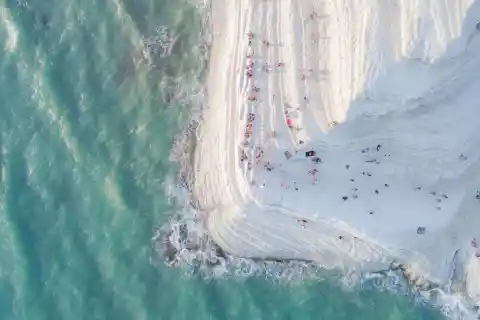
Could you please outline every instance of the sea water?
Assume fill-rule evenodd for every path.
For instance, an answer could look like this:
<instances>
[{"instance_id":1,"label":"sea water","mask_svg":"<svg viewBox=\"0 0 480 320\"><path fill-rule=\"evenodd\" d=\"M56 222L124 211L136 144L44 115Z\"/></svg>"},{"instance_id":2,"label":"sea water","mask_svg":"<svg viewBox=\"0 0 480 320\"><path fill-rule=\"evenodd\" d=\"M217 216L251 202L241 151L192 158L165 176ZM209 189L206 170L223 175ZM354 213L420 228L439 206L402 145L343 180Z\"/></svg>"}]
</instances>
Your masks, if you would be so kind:
<instances>
[{"instance_id":1,"label":"sea water","mask_svg":"<svg viewBox=\"0 0 480 320\"><path fill-rule=\"evenodd\" d=\"M183 208L167 198L168 184L175 184L178 167L170 156L174 136L187 125L193 99L182 88L200 79L203 67L197 56L203 49L198 46L202 16L197 11L193 0L61 0L1 0L0 5L0 233L0 319L305 319L439 319L443 317L438 307L420 301L406 289L393 290L371 282L346 285L336 277L293 277L288 281L280 281L273 276L220 274L212 277L192 272L192 266L166 267L156 248L155 233Z\"/></svg>"}]
</instances>

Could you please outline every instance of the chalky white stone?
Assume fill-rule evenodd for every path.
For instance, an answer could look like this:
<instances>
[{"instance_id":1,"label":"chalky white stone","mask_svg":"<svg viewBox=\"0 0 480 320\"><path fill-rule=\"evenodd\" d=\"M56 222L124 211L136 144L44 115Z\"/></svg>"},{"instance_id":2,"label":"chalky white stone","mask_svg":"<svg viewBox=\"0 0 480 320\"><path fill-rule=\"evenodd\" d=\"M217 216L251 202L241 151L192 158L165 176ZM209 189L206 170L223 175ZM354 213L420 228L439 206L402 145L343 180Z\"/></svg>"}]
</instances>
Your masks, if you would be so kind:
<instances>
[{"instance_id":1,"label":"chalky white stone","mask_svg":"<svg viewBox=\"0 0 480 320\"><path fill-rule=\"evenodd\" d=\"M468 256L469 281L480 283L479 270L470 244L472 237L480 237L480 206L474 195L480 186L480 119L478 115L480 96L480 39L475 29L480 12L479 4L469 0L396 0L275 1L231 0L213 2L212 22L215 34L208 80L208 103L199 132L200 139L195 153L196 177L194 195L207 213L206 224L214 241L231 254L245 257L313 260L328 268L375 268L395 260L413 265L417 271L435 281L446 282L454 254L459 249ZM322 160L317 163L304 154L310 149ZM252 77L247 77L247 64L252 65ZM247 98L255 88L256 102ZM479 291L478 286L470 285L466 289ZM273 169L265 171L266 160ZM257 147L264 151L256 158ZM248 32L254 33L249 45ZM241 160L242 150L248 159ZM478 297L480 292L472 292L471 296ZM306 220L304 227L296 221ZM252 180L265 182L259 186ZM273 69L266 73L265 65ZM282 62L282 68L273 67Z\"/></svg>"}]
</instances>

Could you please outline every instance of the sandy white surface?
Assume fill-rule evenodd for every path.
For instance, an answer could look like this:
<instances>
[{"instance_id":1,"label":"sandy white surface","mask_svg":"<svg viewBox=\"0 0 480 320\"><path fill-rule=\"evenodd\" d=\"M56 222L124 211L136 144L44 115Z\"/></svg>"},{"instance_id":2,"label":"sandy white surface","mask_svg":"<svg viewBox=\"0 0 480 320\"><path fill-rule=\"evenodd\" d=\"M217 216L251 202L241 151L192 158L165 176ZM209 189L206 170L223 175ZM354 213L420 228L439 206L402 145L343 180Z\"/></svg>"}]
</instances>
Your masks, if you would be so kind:
<instances>
[{"instance_id":1,"label":"sandy white surface","mask_svg":"<svg viewBox=\"0 0 480 320\"><path fill-rule=\"evenodd\" d=\"M209 100L200 129L195 157L195 196L208 214L207 226L214 240L231 254L245 257L298 259L313 260L327 267L374 267L395 260L414 264L433 279L443 281L447 278L455 251L460 249L470 271L467 276L473 279L480 273L472 239L480 237L480 202L474 197L480 186L480 32L475 28L480 18L480 2L472 0L323 0L232 0L213 2L214 41L208 82ZM321 160L319 164L304 154L312 149ZM471 285L472 295L480 293L478 286ZM418 234L418 227L425 228L424 234ZM285 154L286 150L292 155L288 160Z\"/></svg>"}]
</instances>

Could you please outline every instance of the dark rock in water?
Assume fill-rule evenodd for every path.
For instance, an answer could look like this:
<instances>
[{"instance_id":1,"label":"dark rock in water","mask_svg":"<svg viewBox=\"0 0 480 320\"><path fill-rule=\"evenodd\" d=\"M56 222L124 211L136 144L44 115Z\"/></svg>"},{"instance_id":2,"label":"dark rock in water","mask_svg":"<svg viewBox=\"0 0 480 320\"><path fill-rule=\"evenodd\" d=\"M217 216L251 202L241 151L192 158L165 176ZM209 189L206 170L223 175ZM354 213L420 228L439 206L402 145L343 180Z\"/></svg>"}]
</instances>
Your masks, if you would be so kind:
<instances>
[{"instance_id":1,"label":"dark rock in water","mask_svg":"<svg viewBox=\"0 0 480 320\"><path fill-rule=\"evenodd\" d=\"M227 257L226 254L222 248L216 244L213 244L215 252L215 255L220 258L225 258Z\"/></svg>"},{"instance_id":2,"label":"dark rock in water","mask_svg":"<svg viewBox=\"0 0 480 320\"><path fill-rule=\"evenodd\" d=\"M50 21L50 17L48 15L44 14L45 15L42 15L40 20L42 25L45 27L47 27L48 26Z\"/></svg>"},{"instance_id":3,"label":"dark rock in water","mask_svg":"<svg viewBox=\"0 0 480 320\"><path fill-rule=\"evenodd\" d=\"M162 237L164 239L162 239L165 245L165 249L163 251L163 256L165 257L165 261L170 264L171 263L174 261L175 261L177 253L177 249L173 246L169 238L172 233L172 231L169 232Z\"/></svg>"},{"instance_id":4,"label":"dark rock in water","mask_svg":"<svg viewBox=\"0 0 480 320\"><path fill-rule=\"evenodd\" d=\"M209 259L205 262L208 268L209 267L215 267L221 264L220 260L218 259Z\"/></svg>"},{"instance_id":5,"label":"dark rock in water","mask_svg":"<svg viewBox=\"0 0 480 320\"><path fill-rule=\"evenodd\" d=\"M180 242L183 242L187 240L188 238L188 229L186 225L187 224L182 224L179 228L179 238Z\"/></svg>"},{"instance_id":6,"label":"dark rock in water","mask_svg":"<svg viewBox=\"0 0 480 320\"><path fill-rule=\"evenodd\" d=\"M191 241L189 241L188 243L187 241L186 248L187 250L194 251L200 250L201 248L199 244Z\"/></svg>"},{"instance_id":7,"label":"dark rock in water","mask_svg":"<svg viewBox=\"0 0 480 320\"><path fill-rule=\"evenodd\" d=\"M171 263L176 260L177 250L172 246L167 246L164 251L163 254L167 263Z\"/></svg>"}]
</instances>

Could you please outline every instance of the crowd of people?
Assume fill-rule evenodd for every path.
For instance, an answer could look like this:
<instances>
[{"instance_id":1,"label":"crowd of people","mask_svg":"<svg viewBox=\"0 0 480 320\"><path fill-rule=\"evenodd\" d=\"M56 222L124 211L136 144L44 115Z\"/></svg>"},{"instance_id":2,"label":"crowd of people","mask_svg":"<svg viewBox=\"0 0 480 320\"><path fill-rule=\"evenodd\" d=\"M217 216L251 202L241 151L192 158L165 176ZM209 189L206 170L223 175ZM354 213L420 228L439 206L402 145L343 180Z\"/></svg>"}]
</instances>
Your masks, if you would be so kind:
<instances>
[{"instance_id":1,"label":"crowd of people","mask_svg":"<svg viewBox=\"0 0 480 320\"><path fill-rule=\"evenodd\" d=\"M246 101L248 110L244 133L244 138L240 149L240 160L249 172L256 167L267 172L275 171L276 162L266 157L264 147L260 145L255 145L254 137L255 111L258 107L259 100L258 95L261 89L256 85L256 70L262 72L269 73L273 70L271 66L284 70L287 66L282 62L275 62L271 64L266 62L257 68L255 68L258 63L254 58L253 45L257 39L252 32L247 34L249 47L246 55L245 72L247 79ZM372 156L364 162L372 165L372 169L355 173L353 165L345 163L345 170L350 170L352 174L349 180L352 186L350 190L338 198L340 202L354 201L366 192L355 185L358 173L365 177L371 177L376 170L375 166L381 165L382 160L391 156L380 143L373 146L364 148L359 150L360 154ZM296 133L301 130L295 122L298 108L294 108L285 102L283 106L286 125L296 139L297 147L293 150L284 150L283 154L288 162L293 156L294 152L297 156L304 143L302 139L297 137ZM316 166L321 165L322 161L321 155L316 154L315 150L310 150L305 153L305 157L309 165L305 172L310 176L313 186L319 181L317 175L319 171ZM435 206L437 210L442 210L442 203L448 199L448 194L429 191L430 195L435 197ZM376 196L380 196L384 190L391 187L390 183L385 182L380 186L371 190L367 191ZM293 181L293 188L285 183L281 183L279 187L286 190L300 191L297 181ZM302 80L313 73L313 69L299 69ZM273 44L267 40L258 40L268 50ZM428 230L423 226L419 226L416 230L417 234L424 234ZM298 219L297 221L304 229L308 223L307 219ZM412 190L420 192L424 189L420 186L415 186ZM276 139L276 131L272 131L269 139ZM375 215L375 210L367 210L367 215ZM460 160L466 160L466 156L462 154ZM480 201L480 190L476 196ZM334 126L338 123L333 121L330 125ZM266 183L262 183L260 187L265 187ZM308 101L308 97L304 97L304 101ZM280 103L275 100L273 95L274 103ZM252 179L251 183L256 184Z\"/></svg>"}]
</instances>

